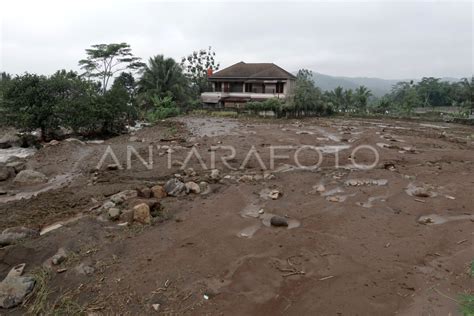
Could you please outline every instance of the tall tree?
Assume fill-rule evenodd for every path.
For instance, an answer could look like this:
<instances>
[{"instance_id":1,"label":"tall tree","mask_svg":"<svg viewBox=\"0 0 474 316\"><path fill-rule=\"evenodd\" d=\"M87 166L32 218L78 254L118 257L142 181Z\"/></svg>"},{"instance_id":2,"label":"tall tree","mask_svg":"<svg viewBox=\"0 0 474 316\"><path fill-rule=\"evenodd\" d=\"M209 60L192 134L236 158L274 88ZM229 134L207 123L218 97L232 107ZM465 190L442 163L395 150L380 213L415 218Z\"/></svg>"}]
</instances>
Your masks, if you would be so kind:
<instances>
[{"instance_id":1,"label":"tall tree","mask_svg":"<svg viewBox=\"0 0 474 316\"><path fill-rule=\"evenodd\" d=\"M166 58L162 55L158 55L149 59L148 63L145 67L138 84L139 92L146 106L151 106L153 98L157 98L172 97L175 102L182 106L188 101L189 93L189 83L187 77L185 76L181 67L173 58Z\"/></svg>"},{"instance_id":2,"label":"tall tree","mask_svg":"<svg viewBox=\"0 0 474 316\"><path fill-rule=\"evenodd\" d=\"M187 75L191 82L194 92L198 95L203 92L208 88L208 70L215 71L219 70L220 64L215 59L216 54L210 45L206 51L206 49L202 49L198 51L195 51L191 54L181 59L181 65L186 75Z\"/></svg>"},{"instance_id":3,"label":"tall tree","mask_svg":"<svg viewBox=\"0 0 474 316\"><path fill-rule=\"evenodd\" d=\"M357 105L358 110L363 112L367 112L367 102L369 98L372 94L370 90L367 87L363 86L359 86L355 91L355 98Z\"/></svg>"},{"instance_id":4,"label":"tall tree","mask_svg":"<svg viewBox=\"0 0 474 316\"><path fill-rule=\"evenodd\" d=\"M99 79L102 87L102 93L106 93L110 78L114 76L117 73L126 70L136 70L144 66L139 57L134 56L131 51L130 45L126 43L112 43L110 44L100 44L92 45L90 49L86 49L87 58L79 61L79 64L85 72L85 76Z\"/></svg>"}]
</instances>

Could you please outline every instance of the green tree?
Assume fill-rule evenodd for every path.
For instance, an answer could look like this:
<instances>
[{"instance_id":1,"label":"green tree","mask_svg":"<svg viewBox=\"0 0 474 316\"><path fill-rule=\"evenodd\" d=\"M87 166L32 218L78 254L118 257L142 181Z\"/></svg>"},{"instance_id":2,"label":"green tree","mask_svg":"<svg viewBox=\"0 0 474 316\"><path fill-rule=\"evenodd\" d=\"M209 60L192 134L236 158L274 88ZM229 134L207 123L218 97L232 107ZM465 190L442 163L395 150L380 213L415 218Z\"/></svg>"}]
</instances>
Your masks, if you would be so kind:
<instances>
[{"instance_id":1,"label":"green tree","mask_svg":"<svg viewBox=\"0 0 474 316\"><path fill-rule=\"evenodd\" d=\"M111 44L102 44L92 45L90 49L86 49L87 58L79 61L80 68L86 71L84 75L90 78L98 78L101 83L102 93L106 92L108 87L109 81L116 73L126 70L136 70L141 68L144 64L140 62L140 58L133 55L129 44L125 43L113 43Z\"/></svg>"},{"instance_id":2,"label":"green tree","mask_svg":"<svg viewBox=\"0 0 474 316\"><path fill-rule=\"evenodd\" d=\"M362 112L367 112L367 104L368 100L372 95L371 91L366 87L364 86L359 86L355 91L354 100L355 98L357 109Z\"/></svg>"},{"instance_id":3,"label":"green tree","mask_svg":"<svg viewBox=\"0 0 474 316\"><path fill-rule=\"evenodd\" d=\"M290 101L289 105L284 108L285 111L295 116L320 115L326 114L332 110L324 104L322 93L320 89L316 87L312 78L312 72L305 69L298 70L294 93Z\"/></svg>"},{"instance_id":4,"label":"green tree","mask_svg":"<svg viewBox=\"0 0 474 316\"><path fill-rule=\"evenodd\" d=\"M206 51L206 49L202 49L182 58L181 65L186 75L190 80L193 90L193 91L197 97L203 92L205 92L208 88L208 71L210 68L213 72L218 70L221 65L215 59L216 54L210 45Z\"/></svg>"},{"instance_id":5,"label":"green tree","mask_svg":"<svg viewBox=\"0 0 474 316\"><path fill-rule=\"evenodd\" d=\"M180 107L184 107L189 98L189 82L184 74L180 65L172 58L166 58L161 54L149 59L149 60L138 83L138 89L145 109L151 109L153 106L153 98L160 98L171 97Z\"/></svg>"}]
</instances>

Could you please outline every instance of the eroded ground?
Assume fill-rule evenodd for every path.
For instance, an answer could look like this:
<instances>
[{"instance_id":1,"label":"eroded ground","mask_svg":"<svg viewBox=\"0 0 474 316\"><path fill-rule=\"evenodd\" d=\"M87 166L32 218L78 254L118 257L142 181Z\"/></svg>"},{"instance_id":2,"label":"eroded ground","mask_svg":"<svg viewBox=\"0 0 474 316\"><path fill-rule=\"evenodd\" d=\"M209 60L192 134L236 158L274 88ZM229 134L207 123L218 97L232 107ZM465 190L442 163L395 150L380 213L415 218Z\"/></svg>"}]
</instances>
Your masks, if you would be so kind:
<instances>
[{"instance_id":1,"label":"eroded ground","mask_svg":"<svg viewBox=\"0 0 474 316\"><path fill-rule=\"evenodd\" d=\"M39 228L64 220L62 227L36 238L0 249L0 273L3 278L14 265L26 263L25 274L36 273L63 246L69 253L67 260L49 270L45 286L50 293L41 304L36 291L24 305L7 311L16 315L43 306L71 312L140 314L311 315L440 315L457 314L459 306L453 299L474 289L468 270L473 259L474 191L474 128L465 126L377 120L309 119L297 121L249 120L186 117L137 131L133 143L126 134L97 144L61 141L58 145L44 147L28 160L29 167L42 172L52 179L48 184L22 188L10 181L1 187L10 193L0 196L1 229L21 225ZM96 214L95 210L114 193L164 183L176 174L194 182L207 181L213 190L209 193L162 198L160 212L151 225L121 225ZM371 145L381 156L375 168L364 170L354 168L349 158L358 145ZM317 146L323 157L318 168L296 168L294 153L304 145ZM126 168L127 145L132 145L146 161L152 146L153 167L149 170L132 154L131 169ZM104 167L113 162L109 155L99 172L94 171L109 145L125 169L108 170ZM297 159L305 166L314 165L318 156L310 149L298 152ZM373 164L374 153L366 149L357 152L353 157L358 164ZM193 155L188 164L197 174L186 174L179 165L193 150L201 155L203 165ZM289 227L272 227L268 221L273 214L287 217ZM276 155L291 157L276 159L274 166L270 166L271 146L292 146L277 148ZM230 145L236 149L236 156L225 164L220 158L231 154ZM220 170L220 179L209 179L211 167ZM245 160L253 145L254 154ZM268 194L279 192L273 200Z\"/></svg>"}]
</instances>

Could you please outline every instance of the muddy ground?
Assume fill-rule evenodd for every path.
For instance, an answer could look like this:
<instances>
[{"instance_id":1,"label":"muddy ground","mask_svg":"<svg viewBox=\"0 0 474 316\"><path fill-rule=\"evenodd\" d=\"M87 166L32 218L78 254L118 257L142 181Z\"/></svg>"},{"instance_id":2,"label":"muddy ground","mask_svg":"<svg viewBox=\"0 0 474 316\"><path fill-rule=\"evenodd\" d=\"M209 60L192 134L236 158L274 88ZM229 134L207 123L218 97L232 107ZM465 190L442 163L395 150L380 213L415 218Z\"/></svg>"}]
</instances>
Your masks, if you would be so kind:
<instances>
[{"instance_id":1,"label":"muddy ground","mask_svg":"<svg viewBox=\"0 0 474 316\"><path fill-rule=\"evenodd\" d=\"M15 264L26 263L25 273L44 277L44 282L37 282L37 289L22 306L0 312L6 314L56 310L65 313L113 314L278 315L458 315L459 306L455 301L461 293L473 293L473 283L467 271L473 258L474 194L474 128L451 124L356 119L248 120L195 117L184 117L139 130L135 135L139 141L130 141L130 135L123 135L98 144L61 141L58 145L44 147L28 160L28 167L43 172L52 180L47 184L23 188L12 182L3 183L1 189L11 193L0 196L0 229L21 225L40 229L62 220L62 227L36 238L0 249L0 277L4 277ZM187 180L210 182L212 193L163 198L160 202L160 212L151 225L134 224L126 226L97 215L94 209L116 192L164 183L178 173ZM371 145L381 157L373 169L356 169L349 158L358 145ZM318 168L295 168L294 152L303 145L318 146L323 158ZM146 161L152 145L153 168L148 169L132 154L131 169L126 167L127 145L133 146ZM66 262L52 268L41 268L61 246L69 252ZM109 145L125 169L107 170L106 165L114 163L109 154L98 172L95 170ZM197 175L186 175L175 160L183 162L193 148L201 155L204 166L193 155L186 167L192 167ZM227 146L236 147L236 157L229 160L228 165L239 169L253 145L255 151L242 169L230 170L219 157L231 154ZM315 165L316 152L306 148L298 153L299 162L306 166ZM361 149L353 157L358 164L372 164L375 154L368 149ZM290 227L271 227L267 221L274 214L286 217ZM289 155L290 159L278 158L270 169L271 146L294 146L277 149L277 155ZM220 170L220 180L209 178L213 153L216 158L215 168ZM282 194L275 199L267 199L268 190L276 190ZM83 266L93 268L85 274Z\"/></svg>"}]
</instances>

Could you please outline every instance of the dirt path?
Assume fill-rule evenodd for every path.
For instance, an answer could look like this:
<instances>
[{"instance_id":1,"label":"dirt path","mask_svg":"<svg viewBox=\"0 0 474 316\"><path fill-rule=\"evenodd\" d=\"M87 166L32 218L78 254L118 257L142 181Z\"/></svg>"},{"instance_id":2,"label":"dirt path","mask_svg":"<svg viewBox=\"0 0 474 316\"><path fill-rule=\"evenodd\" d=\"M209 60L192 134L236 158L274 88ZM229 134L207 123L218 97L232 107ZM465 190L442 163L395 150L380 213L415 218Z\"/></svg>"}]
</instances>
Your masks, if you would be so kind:
<instances>
[{"instance_id":1,"label":"dirt path","mask_svg":"<svg viewBox=\"0 0 474 316\"><path fill-rule=\"evenodd\" d=\"M41 237L0 249L0 271L4 276L12 266L22 262L28 263L26 273L35 271L62 246L72 253L59 268L68 269L60 273L53 269L46 287L53 293L45 301L70 312L87 311L105 314L122 313L133 315L157 313L163 314L276 315L355 315L437 315L458 314L458 294L472 292L472 280L467 272L473 258L474 155L473 128L454 125L432 125L413 122L370 120L310 119L298 121L244 120L185 117L162 126L146 128L136 133L137 142L124 135L99 144L76 145L63 143L40 150L31 160L30 164L50 177L71 172L75 175L63 188L50 190L28 200L0 203L3 228L16 225L41 226L82 214L86 216ZM163 198L159 215L151 226L118 226L117 222L98 220L91 209L119 191L162 183L183 171L175 161L184 161L193 148L201 155L202 163L193 155L187 167L193 167L197 175L189 177L196 182L208 181L213 189L210 194ZM322 160L317 168L295 168L295 150L310 145L320 149ZM124 170L94 170L108 146L113 149ZM145 158L152 146L153 168L148 169L135 157L126 169L127 145L131 145ZM369 150L352 151L360 145L372 145L380 156L375 168L364 170L354 168L351 156L360 164L372 164L375 155ZM317 156L310 150L301 150L297 158L303 166L315 165ZM291 225L287 227L272 227L268 221L272 215L285 216ZM221 177L218 182L209 178L213 156ZM22 314L35 303L33 297L27 305L8 311L14 314ZM278 146L278 155L290 158L278 158L271 169L271 147ZM235 149L235 157L224 161L219 158L231 155L230 145ZM84 274L78 266L93 267L93 272ZM261 160L254 155L242 166L253 147ZM266 197L272 191L283 193L275 199Z\"/></svg>"}]
</instances>

